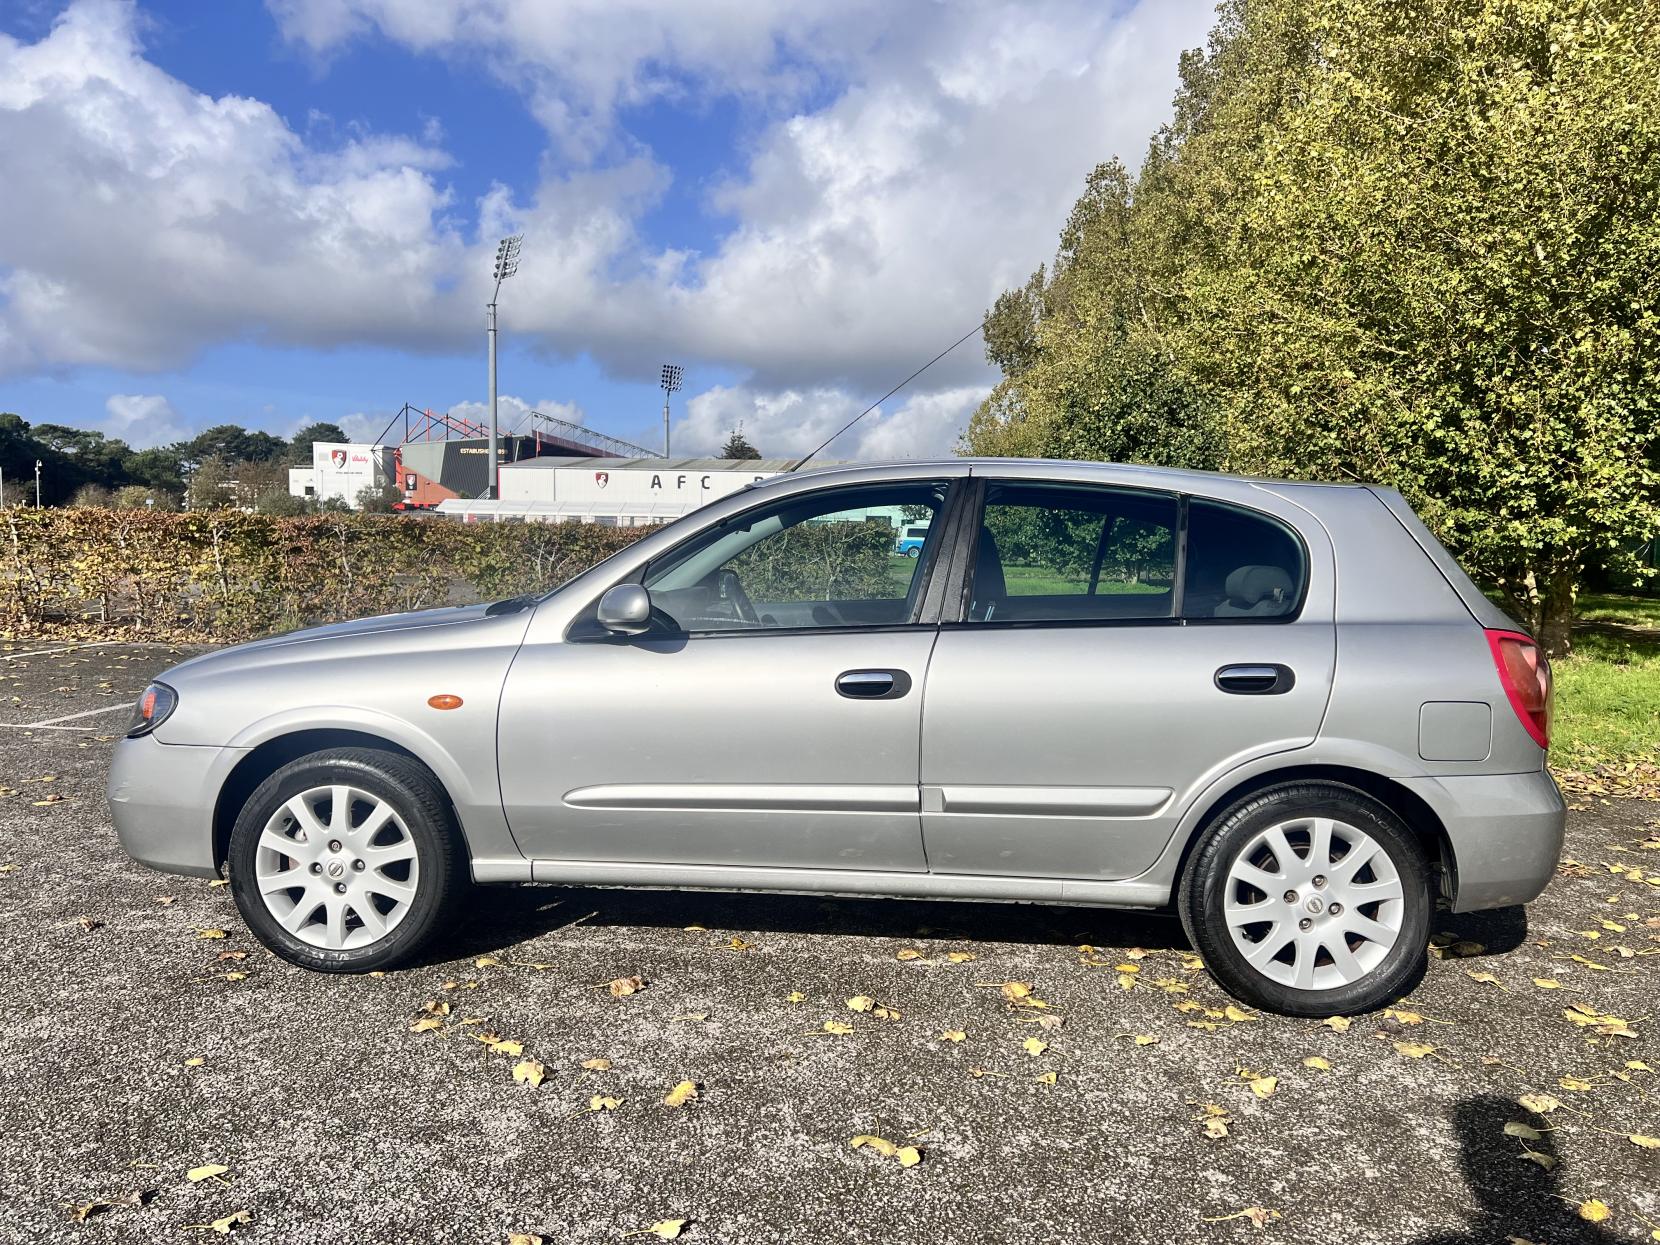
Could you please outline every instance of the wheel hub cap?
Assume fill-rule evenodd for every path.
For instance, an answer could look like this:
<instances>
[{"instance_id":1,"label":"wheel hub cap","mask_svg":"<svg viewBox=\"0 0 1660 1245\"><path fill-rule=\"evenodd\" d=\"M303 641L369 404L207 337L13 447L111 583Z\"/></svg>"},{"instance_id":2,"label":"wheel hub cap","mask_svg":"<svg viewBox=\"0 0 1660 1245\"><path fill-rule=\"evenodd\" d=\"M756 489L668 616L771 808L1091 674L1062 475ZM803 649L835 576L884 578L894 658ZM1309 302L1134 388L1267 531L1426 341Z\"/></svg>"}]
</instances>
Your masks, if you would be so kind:
<instances>
[{"instance_id":1,"label":"wheel hub cap","mask_svg":"<svg viewBox=\"0 0 1660 1245\"><path fill-rule=\"evenodd\" d=\"M419 858L414 839L394 808L379 796L348 784L316 787L292 797L271 816L261 834L255 853L255 882L266 909L289 934L313 946L333 950L366 947L384 938L408 915L419 888Z\"/></svg>"},{"instance_id":2,"label":"wheel hub cap","mask_svg":"<svg viewBox=\"0 0 1660 1245\"><path fill-rule=\"evenodd\" d=\"M1378 967L1398 941L1405 914L1404 889L1393 861L1378 842L1355 826L1331 818L1313 817L1285 821L1263 830L1247 842L1234 859L1226 879L1223 902L1225 919L1232 943L1254 970L1277 983L1301 990L1329 990L1352 983Z\"/></svg>"}]
</instances>

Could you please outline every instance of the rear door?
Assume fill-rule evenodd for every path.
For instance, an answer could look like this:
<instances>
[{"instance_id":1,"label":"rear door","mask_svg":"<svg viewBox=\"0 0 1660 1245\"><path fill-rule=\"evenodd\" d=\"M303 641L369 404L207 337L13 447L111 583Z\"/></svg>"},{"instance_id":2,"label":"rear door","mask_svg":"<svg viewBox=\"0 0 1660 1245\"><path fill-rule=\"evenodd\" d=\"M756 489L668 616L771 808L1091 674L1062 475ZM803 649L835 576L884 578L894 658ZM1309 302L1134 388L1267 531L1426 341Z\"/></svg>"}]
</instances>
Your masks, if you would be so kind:
<instances>
[{"instance_id":1,"label":"rear door","mask_svg":"<svg viewBox=\"0 0 1660 1245\"><path fill-rule=\"evenodd\" d=\"M1288 521L1303 512L1270 494L1236 486L1248 505L1169 492L1019 477L984 480L958 607L936 642L926 687L921 764L923 835L931 871L1105 880L1133 877L1152 865L1195 792L1247 759L1312 743L1329 697L1335 659L1330 548L1319 529L1301 532Z\"/></svg>"}]
</instances>

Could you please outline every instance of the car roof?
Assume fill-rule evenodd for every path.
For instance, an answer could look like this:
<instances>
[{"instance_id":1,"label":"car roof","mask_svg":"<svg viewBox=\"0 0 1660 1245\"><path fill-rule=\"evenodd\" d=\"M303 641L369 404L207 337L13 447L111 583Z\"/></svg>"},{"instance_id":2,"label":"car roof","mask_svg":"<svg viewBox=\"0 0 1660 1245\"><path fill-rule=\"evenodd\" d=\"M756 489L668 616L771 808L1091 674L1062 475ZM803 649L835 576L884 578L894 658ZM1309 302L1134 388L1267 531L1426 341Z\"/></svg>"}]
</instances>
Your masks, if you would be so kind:
<instances>
[{"instance_id":1,"label":"car roof","mask_svg":"<svg viewBox=\"0 0 1660 1245\"><path fill-rule=\"evenodd\" d=\"M1087 479L1097 476L1121 484L1137 483L1150 488L1205 493L1223 484L1239 484L1356 489L1368 487L1360 482L1292 481L1265 476L1081 460L1024 458L954 457L930 459L897 459L819 467L807 467L770 477L754 485L759 488L789 480L811 479L816 483L831 483L843 478L852 481L875 474L889 478L926 475L937 472L991 474L1010 468L1020 475L1040 477L1050 474L1059 479Z\"/></svg>"}]
</instances>

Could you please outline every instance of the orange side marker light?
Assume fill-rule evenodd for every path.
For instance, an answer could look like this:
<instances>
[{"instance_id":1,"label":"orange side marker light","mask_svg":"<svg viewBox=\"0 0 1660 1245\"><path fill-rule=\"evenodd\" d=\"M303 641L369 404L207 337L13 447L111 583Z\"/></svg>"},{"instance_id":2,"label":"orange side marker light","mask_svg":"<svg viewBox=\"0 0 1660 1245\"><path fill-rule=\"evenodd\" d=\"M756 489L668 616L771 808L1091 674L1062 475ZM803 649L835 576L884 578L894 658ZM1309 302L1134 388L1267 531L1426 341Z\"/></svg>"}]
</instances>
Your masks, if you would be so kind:
<instances>
[{"instance_id":1,"label":"orange side marker light","mask_svg":"<svg viewBox=\"0 0 1660 1245\"><path fill-rule=\"evenodd\" d=\"M462 697L452 694L438 694L429 697L427 702L430 707L440 710L451 710L461 707L463 703Z\"/></svg>"}]
</instances>

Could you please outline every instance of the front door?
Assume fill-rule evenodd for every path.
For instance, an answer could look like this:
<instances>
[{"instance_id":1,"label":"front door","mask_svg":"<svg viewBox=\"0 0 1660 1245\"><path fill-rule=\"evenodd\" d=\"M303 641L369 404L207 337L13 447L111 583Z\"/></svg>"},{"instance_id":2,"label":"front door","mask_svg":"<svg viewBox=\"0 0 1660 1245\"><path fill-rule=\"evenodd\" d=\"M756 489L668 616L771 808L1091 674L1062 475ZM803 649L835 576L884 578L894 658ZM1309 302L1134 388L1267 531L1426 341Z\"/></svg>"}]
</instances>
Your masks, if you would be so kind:
<instances>
[{"instance_id":1,"label":"front door","mask_svg":"<svg viewBox=\"0 0 1660 1245\"><path fill-rule=\"evenodd\" d=\"M917 871L926 869L921 839L919 785L922 688L937 628L922 620L922 591L938 552L930 543L916 559L899 552L898 533L941 513L949 485L925 482L837 488L775 500L692 537L646 567L642 581L653 599L655 626L637 638L610 636L580 618L564 638L525 644L506 680L499 720L502 796L515 839L531 858L572 861Z\"/></svg>"},{"instance_id":2,"label":"front door","mask_svg":"<svg viewBox=\"0 0 1660 1245\"><path fill-rule=\"evenodd\" d=\"M1329 571L1311 587L1310 556L1296 532L1283 522L1248 509L1149 491L991 480L986 495L963 617L943 627L930 667L924 723L922 769L924 839L932 871L1103 880L1130 878L1152 866L1195 790L1247 758L1304 746L1314 739L1329 695L1335 656Z\"/></svg>"}]
</instances>

